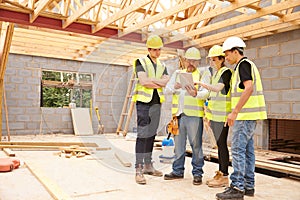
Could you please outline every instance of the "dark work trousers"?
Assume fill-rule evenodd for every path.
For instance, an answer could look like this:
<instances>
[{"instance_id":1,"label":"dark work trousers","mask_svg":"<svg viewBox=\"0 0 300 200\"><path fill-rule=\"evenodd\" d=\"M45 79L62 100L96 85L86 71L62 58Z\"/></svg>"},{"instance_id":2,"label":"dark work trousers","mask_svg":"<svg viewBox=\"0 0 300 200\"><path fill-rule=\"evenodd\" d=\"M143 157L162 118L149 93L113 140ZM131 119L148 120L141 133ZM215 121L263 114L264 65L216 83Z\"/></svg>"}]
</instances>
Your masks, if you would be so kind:
<instances>
[{"instance_id":1,"label":"dark work trousers","mask_svg":"<svg viewBox=\"0 0 300 200\"><path fill-rule=\"evenodd\" d=\"M136 161L135 166L137 169L138 165L150 164L152 161L152 156L154 141L159 123L160 119L161 109L161 104L155 104L151 105L139 102L138 101L136 105L137 115L137 135L135 151L136 153Z\"/></svg>"},{"instance_id":2,"label":"dark work trousers","mask_svg":"<svg viewBox=\"0 0 300 200\"><path fill-rule=\"evenodd\" d=\"M217 141L218 151L219 169L225 176L228 175L229 157L229 153L227 144L227 140L229 128L229 126L224 127L224 122L220 122L212 121L211 119L210 124L211 122L211 127L215 137L216 141Z\"/></svg>"}]
</instances>

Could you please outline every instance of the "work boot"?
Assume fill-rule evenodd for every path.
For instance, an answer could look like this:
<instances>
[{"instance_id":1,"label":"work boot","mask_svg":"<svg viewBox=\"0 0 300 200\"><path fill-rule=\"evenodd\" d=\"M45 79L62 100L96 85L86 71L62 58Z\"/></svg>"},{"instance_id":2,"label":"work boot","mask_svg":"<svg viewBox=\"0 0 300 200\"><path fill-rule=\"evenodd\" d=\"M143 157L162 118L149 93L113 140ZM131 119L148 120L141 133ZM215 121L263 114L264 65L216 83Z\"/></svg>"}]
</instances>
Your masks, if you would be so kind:
<instances>
[{"instance_id":1,"label":"work boot","mask_svg":"<svg viewBox=\"0 0 300 200\"><path fill-rule=\"evenodd\" d=\"M244 200L244 191L242 191L234 187L230 186L231 187L226 188L224 192L222 193L217 193L216 196L217 200Z\"/></svg>"},{"instance_id":2,"label":"work boot","mask_svg":"<svg viewBox=\"0 0 300 200\"><path fill-rule=\"evenodd\" d=\"M249 196L254 196L255 190L254 188L250 189L245 189L245 191L244 195Z\"/></svg>"},{"instance_id":3,"label":"work boot","mask_svg":"<svg viewBox=\"0 0 300 200\"><path fill-rule=\"evenodd\" d=\"M202 183L202 177L200 176L194 176L193 179L193 184L196 185L201 185Z\"/></svg>"},{"instance_id":4,"label":"work boot","mask_svg":"<svg viewBox=\"0 0 300 200\"><path fill-rule=\"evenodd\" d=\"M141 166L140 163L136 169L136 173L135 177L136 183L144 185L145 183L146 185L146 180L143 174L143 169L142 165Z\"/></svg>"},{"instance_id":5,"label":"work boot","mask_svg":"<svg viewBox=\"0 0 300 200\"><path fill-rule=\"evenodd\" d=\"M172 172L168 174L165 174L164 176L164 180L171 180L178 179L182 179L185 177L182 175L177 175Z\"/></svg>"},{"instance_id":6,"label":"work boot","mask_svg":"<svg viewBox=\"0 0 300 200\"><path fill-rule=\"evenodd\" d=\"M151 164L145 164L144 166L143 173L146 174L154 176L159 176L159 177L163 176L163 173L162 172L157 170L153 167L153 163L149 163Z\"/></svg>"},{"instance_id":7,"label":"work boot","mask_svg":"<svg viewBox=\"0 0 300 200\"><path fill-rule=\"evenodd\" d=\"M215 187L215 188L219 187L223 187L228 186L229 182L228 180L228 176L224 176L222 172L220 171L216 171L216 175L213 178L213 179L207 181L207 185L210 187Z\"/></svg>"}]
</instances>

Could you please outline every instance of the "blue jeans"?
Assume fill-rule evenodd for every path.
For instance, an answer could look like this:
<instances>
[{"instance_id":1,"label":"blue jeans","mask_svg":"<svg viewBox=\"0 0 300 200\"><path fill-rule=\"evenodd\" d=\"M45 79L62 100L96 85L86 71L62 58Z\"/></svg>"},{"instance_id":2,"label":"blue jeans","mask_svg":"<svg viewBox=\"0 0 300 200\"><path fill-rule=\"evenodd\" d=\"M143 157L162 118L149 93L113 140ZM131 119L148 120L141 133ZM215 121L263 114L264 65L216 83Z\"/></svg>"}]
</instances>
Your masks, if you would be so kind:
<instances>
[{"instance_id":1,"label":"blue jeans","mask_svg":"<svg viewBox=\"0 0 300 200\"><path fill-rule=\"evenodd\" d=\"M231 181L231 186L236 187L240 190L244 191L246 189L253 189L255 184L254 175L255 167L255 163L254 142L253 137L257 122L254 120L249 120L241 121L237 120L234 124L232 131L232 143L231 147L232 155L232 164L234 171L230 177Z\"/></svg>"},{"instance_id":2,"label":"blue jeans","mask_svg":"<svg viewBox=\"0 0 300 200\"><path fill-rule=\"evenodd\" d=\"M203 171L202 167L204 166L204 161L202 147L203 121L201 117L195 117L191 116L181 115L179 122L179 135L174 136L175 146L175 159L172 167L173 169L172 173L179 175L184 175L184 169L186 146L186 141L188 137L190 145L192 149L192 161L191 163L193 167L192 172L193 176L201 176L202 178Z\"/></svg>"}]
</instances>

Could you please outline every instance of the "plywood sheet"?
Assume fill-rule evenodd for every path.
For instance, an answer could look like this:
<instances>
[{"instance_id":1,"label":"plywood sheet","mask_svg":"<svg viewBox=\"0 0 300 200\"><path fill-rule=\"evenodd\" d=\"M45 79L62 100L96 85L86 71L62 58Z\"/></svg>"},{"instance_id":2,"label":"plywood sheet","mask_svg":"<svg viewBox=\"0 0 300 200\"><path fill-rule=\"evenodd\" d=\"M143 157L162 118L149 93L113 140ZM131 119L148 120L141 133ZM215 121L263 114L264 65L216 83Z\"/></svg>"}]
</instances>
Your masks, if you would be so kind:
<instances>
[{"instance_id":1,"label":"plywood sheet","mask_svg":"<svg viewBox=\"0 0 300 200\"><path fill-rule=\"evenodd\" d=\"M73 126L75 135L92 135L93 133L92 125L88 108L74 108L76 109L71 109L71 111Z\"/></svg>"}]
</instances>

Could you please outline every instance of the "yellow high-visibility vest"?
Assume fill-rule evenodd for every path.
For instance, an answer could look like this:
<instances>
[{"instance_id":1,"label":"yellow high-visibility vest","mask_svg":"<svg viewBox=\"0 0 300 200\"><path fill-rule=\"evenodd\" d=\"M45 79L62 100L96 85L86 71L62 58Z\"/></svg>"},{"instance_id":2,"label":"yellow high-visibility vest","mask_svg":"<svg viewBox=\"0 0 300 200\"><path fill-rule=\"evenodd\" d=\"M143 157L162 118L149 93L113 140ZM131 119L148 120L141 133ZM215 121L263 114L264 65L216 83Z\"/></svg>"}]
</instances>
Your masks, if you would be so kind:
<instances>
[{"instance_id":1,"label":"yellow high-visibility vest","mask_svg":"<svg viewBox=\"0 0 300 200\"><path fill-rule=\"evenodd\" d=\"M161 78L165 69L165 67L157 58L156 74L152 63L148 56L142 58L138 58L143 67L149 78ZM137 78L132 98L132 101L136 102L139 101L146 103L149 103L152 99L152 97L154 89L145 87L140 84ZM165 99L162 88L158 88L157 91L160 98L161 103L165 101ZM136 73L136 60L133 65L133 73Z\"/></svg>"},{"instance_id":2,"label":"yellow high-visibility vest","mask_svg":"<svg viewBox=\"0 0 300 200\"><path fill-rule=\"evenodd\" d=\"M247 59L243 59L246 61L250 63L251 65L251 73L253 84L253 92L246 103L238 114L238 115L236 120L254 120L267 119L267 116L264 96L263 93L263 89L261 80L260 75L256 66L253 62ZM240 66L238 65L232 78L231 100L231 105L232 109L234 109L240 99L241 95L244 90L239 88L240 79L239 74L239 68Z\"/></svg>"},{"instance_id":3,"label":"yellow high-visibility vest","mask_svg":"<svg viewBox=\"0 0 300 200\"><path fill-rule=\"evenodd\" d=\"M190 96L187 92L186 95L184 97L184 105L183 112L188 116L204 117L204 100ZM172 103L172 114L174 115L176 114L178 110L179 96L178 94L173 94ZM201 77L200 71L197 68L192 74L193 79L194 83L195 81L199 81ZM186 72L186 69L182 70L180 71L182 72ZM195 85L196 89L198 90L198 85Z\"/></svg>"},{"instance_id":4,"label":"yellow high-visibility vest","mask_svg":"<svg viewBox=\"0 0 300 200\"><path fill-rule=\"evenodd\" d=\"M225 122L227 116L231 111L231 102L230 95L231 91L229 90L227 94L225 95L220 92L222 91L217 92L211 91L210 94L210 99L208 102L207 110L206 115L207 119L219 122ZM212 85L217 85L222 75L225 71L229 69L230 71L232 70L225 66L218 70L212 79Z\"/></svg>"}]
</instances>

